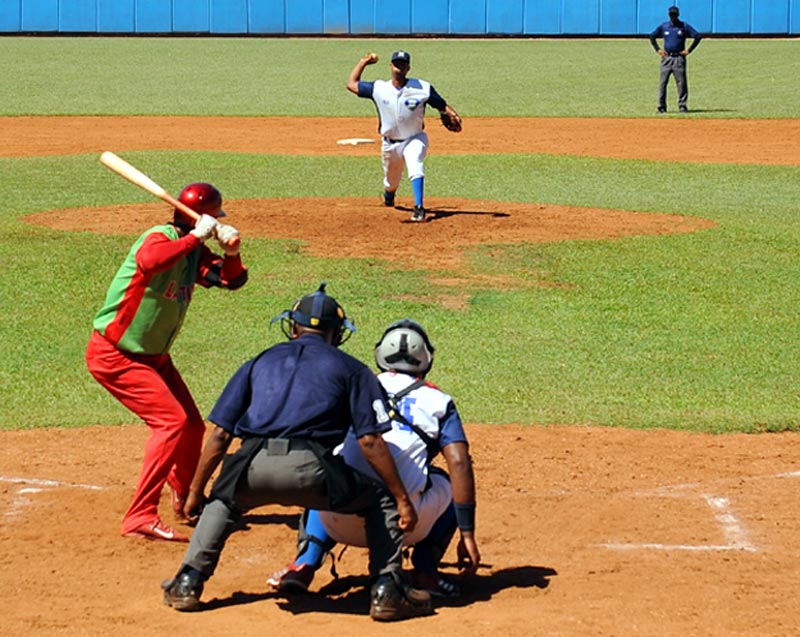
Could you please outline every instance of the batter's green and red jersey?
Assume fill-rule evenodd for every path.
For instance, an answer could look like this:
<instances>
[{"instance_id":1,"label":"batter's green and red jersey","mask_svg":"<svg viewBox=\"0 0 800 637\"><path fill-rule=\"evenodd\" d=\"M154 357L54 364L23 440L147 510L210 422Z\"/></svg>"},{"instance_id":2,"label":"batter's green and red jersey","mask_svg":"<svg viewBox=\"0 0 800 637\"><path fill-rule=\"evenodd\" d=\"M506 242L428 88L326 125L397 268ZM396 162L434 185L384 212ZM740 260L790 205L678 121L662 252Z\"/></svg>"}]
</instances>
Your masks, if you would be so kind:
<instances>
[{"instance_id":1,"label":"batter's green and red jersey","mask_svg":"<svg viewBox=\"0 0 800 637\"><path fill-rule=\"evenodd\" d=\"M216 285L233 289L245 283L248 274L238 256L222 258L214 254L192 234L181 236L175 226L168 224L151 228L134 243L110 285L103 307L95 315L93 327L121 350L138 354L162 354L168 352L182 325L197 282L206 287Z\"/></svg>"}]
</instances>

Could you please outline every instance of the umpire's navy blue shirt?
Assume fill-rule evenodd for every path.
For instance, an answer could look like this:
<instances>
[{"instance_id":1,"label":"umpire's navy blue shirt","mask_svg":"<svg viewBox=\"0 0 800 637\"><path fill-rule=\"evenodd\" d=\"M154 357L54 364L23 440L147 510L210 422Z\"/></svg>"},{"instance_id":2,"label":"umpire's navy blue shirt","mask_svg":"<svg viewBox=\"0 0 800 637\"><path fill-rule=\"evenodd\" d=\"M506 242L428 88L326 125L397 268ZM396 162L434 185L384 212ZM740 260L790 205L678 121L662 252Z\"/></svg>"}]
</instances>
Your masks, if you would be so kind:
<instances>
[{"instance_id":1,"label":"umpire's navy blue shirt","mask_svg":"<svg viewBox=\"0 0 800 637\"><path fill-rule=\"evenodd\" d=\"M229 381L209 415L210 421L237 437L303 438L315 440L327 446L334 446L343 440L348 429L352 424L357 437L384 432L391 428L382 387L373 372L363 363L328 343L318 334L306 333L299 337L274 346L242 365Z\"/></svg>"},{"instance_id":2,"label":"umpire's navy blue shirt","mask_svg":"<svg viewBox=\"0 0 800 637\"><path fill-rule=\"evenodd\" d=\"M661 24L652 31L650 35L651 38L663 38L663 48L668 53L680 53L686 49L686 41L687 37L696 40L700 40L700 33L695 30L691 25L680 20L677 25L673 25L670 20Z\"/></svg>"}]
</instances>

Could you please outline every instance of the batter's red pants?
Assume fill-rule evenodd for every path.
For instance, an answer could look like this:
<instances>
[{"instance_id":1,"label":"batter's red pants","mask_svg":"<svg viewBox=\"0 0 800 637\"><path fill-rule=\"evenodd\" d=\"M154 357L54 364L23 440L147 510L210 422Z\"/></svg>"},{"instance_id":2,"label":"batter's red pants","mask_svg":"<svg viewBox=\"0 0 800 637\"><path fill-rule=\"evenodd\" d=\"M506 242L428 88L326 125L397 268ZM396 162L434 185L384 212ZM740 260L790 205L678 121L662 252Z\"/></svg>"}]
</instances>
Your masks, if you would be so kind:
<instances>
[{"instance_id":1,"label":"batter's red pants","mask_svg":"<svg viewBox=\"0 0 800 637\"><path fill-rule=\"evenodd\" d=\"M96 380L124 405L143 420L151 431L146 443L142 469L135 495L123 521L122 530L123 535L159 518L158 506L162 490L167 480L182 498L186 496L200 456L205 429L205 423L187 387L168 354L156 355L137 355L120 350L95 330L90 339L86 353L87 367Z\"/></svg>"}]
</instances>

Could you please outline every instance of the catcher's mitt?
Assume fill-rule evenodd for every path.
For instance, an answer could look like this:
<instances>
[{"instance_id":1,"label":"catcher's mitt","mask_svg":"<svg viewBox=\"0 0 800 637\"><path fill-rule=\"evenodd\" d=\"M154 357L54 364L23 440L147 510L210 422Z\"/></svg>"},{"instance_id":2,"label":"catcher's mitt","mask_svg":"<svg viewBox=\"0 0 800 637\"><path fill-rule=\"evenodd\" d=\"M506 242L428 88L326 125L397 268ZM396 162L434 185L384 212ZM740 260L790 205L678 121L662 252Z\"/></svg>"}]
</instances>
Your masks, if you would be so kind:
<instances>
[{"instance_id":1,"label":"catcher's mitt","mask_svg":"<svg viewBox=\"0 0 800 637\"><path fill-rule=\"evenodd\" d=\"M441 122L445 128L452 132L460 132L462 129L462 122L459 116L452 117L445 111L441 111L440 114Z\"/></svg>"}]
</instances>

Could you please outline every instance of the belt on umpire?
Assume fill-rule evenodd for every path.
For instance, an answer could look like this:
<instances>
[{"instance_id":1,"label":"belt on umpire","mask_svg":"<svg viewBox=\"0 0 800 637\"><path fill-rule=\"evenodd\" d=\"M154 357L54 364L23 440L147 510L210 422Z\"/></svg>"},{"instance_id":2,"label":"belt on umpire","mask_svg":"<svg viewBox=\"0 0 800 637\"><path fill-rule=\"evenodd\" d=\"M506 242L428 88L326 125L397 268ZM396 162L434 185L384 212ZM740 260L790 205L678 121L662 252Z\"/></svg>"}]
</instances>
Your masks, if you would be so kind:
<instances>
[{"instance_id":1,"label":"belt on umpire","mask_svg":"<svg viewBox=\"0 0 800 637\"><path fill-rule=\"evenodd\" d=\"M403 139L393 139L386 137L384 137L384 140L391 143L396 143L403 142L407 140L407 138Z\"/></svg>"},{"instance_id":2,"label":"belt on umpire","mask_svg":"<svg viewBox=\"0 0 800 637\"><path fill-rule=\"evenodd\" d=\"M667 52L667 55L670 57L681 57L681 52Z\"/></svg>"},{"instance_id":3,"label":"belt on umpire","mask_svg":"<svg viewBox=\"0 0 800 637\"><path fill-rule=\"evenodd\" d=\"M266 440L263 448L266 450L268 455L286 455L291 451L308 450L312 450L312 445L307 440L301 439L271 438Z\"/></svg>"}]
</instances>

